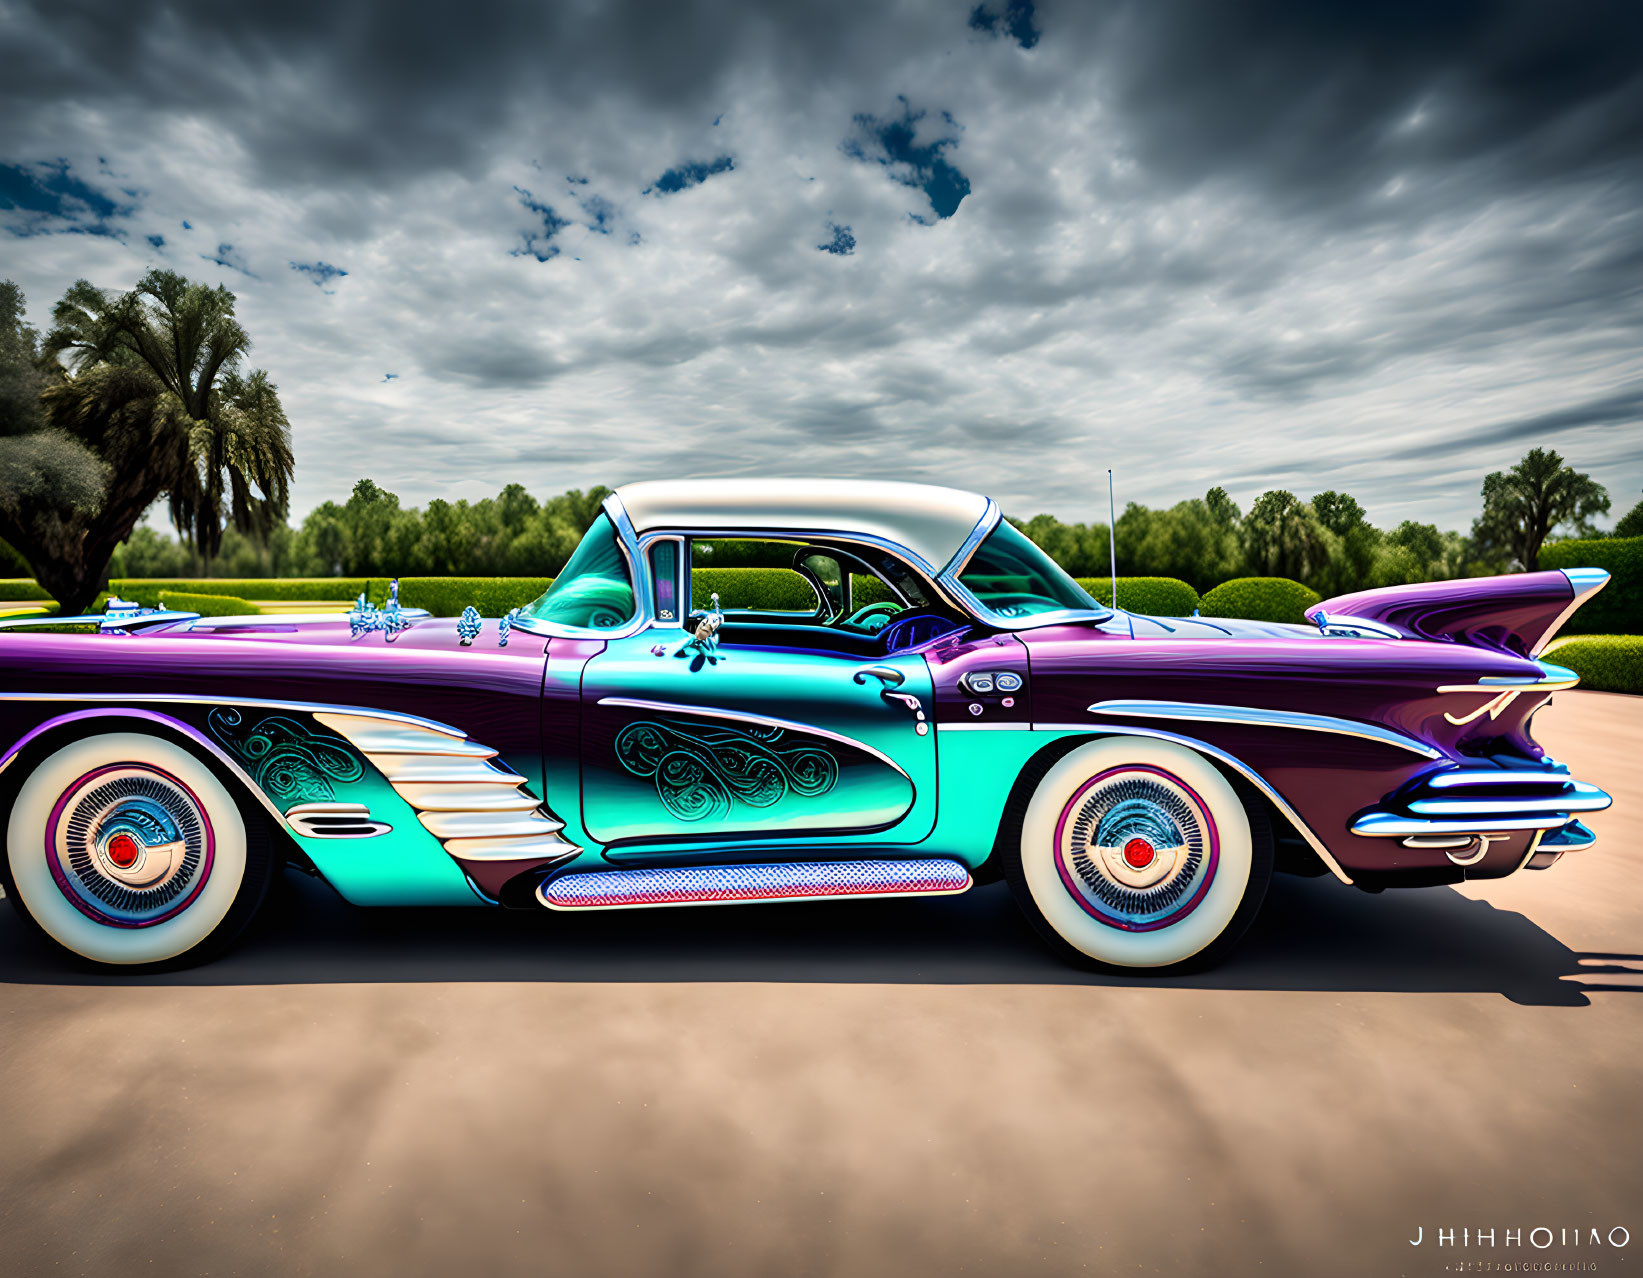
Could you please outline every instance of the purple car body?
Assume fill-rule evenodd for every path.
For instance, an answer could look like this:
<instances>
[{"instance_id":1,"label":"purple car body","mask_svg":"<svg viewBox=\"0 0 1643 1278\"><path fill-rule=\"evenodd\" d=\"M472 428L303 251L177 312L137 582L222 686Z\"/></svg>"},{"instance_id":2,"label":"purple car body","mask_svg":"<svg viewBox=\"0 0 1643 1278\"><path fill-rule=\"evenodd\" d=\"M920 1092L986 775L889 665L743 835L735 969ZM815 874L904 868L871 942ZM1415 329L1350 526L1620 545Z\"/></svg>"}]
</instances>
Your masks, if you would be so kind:
<instances>
[{"instance_id":1,"label":"purple car body","mask_svg":"<svg viewBox=\"0 0 1643 1278\"><path fill-rule=\"evenodd\" d=\"M1304 626L1204 618L1156 618L1103 608L1008 539L993 502L949 490L841 485L829 508L806 487L788 515L777 496L724 481L698 489L637 485L620 491L542 606L505 619L457 621L365 607L351 616L218 618L138 613L95 634L0 634L0 781L9 812L9 879L43 853L79 915L136 932L152 924L127 853L170 849L174 887L189 864L187 784L121 808L84 781L80 834L35 830L26 781L57 752L101 732L128 754L145 732L195 755L268 822L291 857L359 904L484 903L556 908L949 892L998 867L1061 939L1091 960L1135 967L1169 966L1207 948L1207 939L1155 951L1124 950L1182 921L1245 842L1256 846L1244 877L1260 879L1263 831L1270 826L1278 868L1333 875L1366 889L1446 883L1544 867L1593 840L1579 818L1609 801L1542 754L1529 731L1533 713L1576 677L1539 657L1559 625L1607 576L1590 569L1375 589L1323 602ZM710 619L686 614L692 545L729 534L795 542L818 602L812 615L713 607ZM1039 822L1062 847L1056 867L1081 912L1047 901L1021 844ZM84 925L69 913L52 938L97 962L144 963L172 957L152 948L105 954L75 940ZM849 579L875 573L893 601L850 610ZM143 768L120 754L98 766Z\"/></svg>"}]
</instances>

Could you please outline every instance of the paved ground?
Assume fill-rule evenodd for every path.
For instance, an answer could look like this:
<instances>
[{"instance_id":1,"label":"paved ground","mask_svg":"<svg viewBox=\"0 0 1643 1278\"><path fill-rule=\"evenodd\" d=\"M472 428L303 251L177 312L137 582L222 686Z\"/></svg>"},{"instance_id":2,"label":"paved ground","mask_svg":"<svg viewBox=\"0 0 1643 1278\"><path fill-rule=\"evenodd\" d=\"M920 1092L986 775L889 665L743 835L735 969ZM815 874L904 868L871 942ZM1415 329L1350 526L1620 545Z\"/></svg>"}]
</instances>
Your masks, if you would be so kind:
<instances>
[{"instance_id":1,"label":"paved ground","mask_svg":"<svg viewBox=\"0 0 1643 1278\"><path fill-rule=\"evenodd\" d=\"M1490 887L1365 895L1328 881L1280 880L1258 929L1232 961L1210 976L1164 983L1088 978L1046 958L996 888L945 901L495 919L476 912L353 912L309 888L233 957L198 973L129 982L71 976L29 948L7 909L0 928L0 1273L31 1274L898 1275L921 1274L1440 1274L1525 1259L1626 1274L1643 1261L1643 781L1643 700L1574 692L1536 719L1544 745L1618 798L1591 854ZM1476 1230L1495 1229L1496 1247L1437 1247L1437 1230ZM1534 1228L1582 1232L1542 1251L1528 1245ZM1619 1226L1638 1238L1627 1250L1590 1242Z\"/></svg>"}]
</instances>

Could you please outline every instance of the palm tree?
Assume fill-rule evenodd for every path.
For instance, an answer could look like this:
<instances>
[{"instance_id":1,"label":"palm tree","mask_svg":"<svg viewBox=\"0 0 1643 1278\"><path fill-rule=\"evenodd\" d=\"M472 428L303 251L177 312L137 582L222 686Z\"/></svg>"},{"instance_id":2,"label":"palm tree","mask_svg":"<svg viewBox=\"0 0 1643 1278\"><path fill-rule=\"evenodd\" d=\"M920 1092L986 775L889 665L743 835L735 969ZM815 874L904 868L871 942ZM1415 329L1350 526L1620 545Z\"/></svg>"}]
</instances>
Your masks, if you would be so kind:
<instances>
[{"instance_id":1,"label":"palm tree","mask_svg":"<svg viewBox=\"0 0 1643 1278\"><path fill-rule=\"evenodd\" d=\"M108 481L99 501L78 504L72 513L21 528L0 509L0 534L26 556L40 581L70 613L85 609L105 582L109 558L156 499L167 495L172 523L197 552L209 560L220 547L225 514L243 532L261 536L286 515L293 462L289 426L273 384L261 369L242 377L237 368L251 341L234 317L234 295L224 287L207 288L170 271L151 271L127 294L112 294L79 280L54 310L54 327L44 343L45 357L63 356L71 372L43 393L49 425L67 434L107 466Z\"/></svg>"}]
</instances>

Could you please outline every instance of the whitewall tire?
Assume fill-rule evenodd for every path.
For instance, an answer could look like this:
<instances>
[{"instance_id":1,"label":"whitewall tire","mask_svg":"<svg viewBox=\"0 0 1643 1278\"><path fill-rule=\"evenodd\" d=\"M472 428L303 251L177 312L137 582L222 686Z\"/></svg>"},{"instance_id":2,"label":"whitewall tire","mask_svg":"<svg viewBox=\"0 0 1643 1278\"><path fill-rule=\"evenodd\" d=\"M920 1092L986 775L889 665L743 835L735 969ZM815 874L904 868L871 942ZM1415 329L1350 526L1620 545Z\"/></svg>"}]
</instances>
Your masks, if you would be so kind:
<instances>
[{"instance_id":1,"label":"whitewall tire","mask_svg":"<svg viewBox=\"0 0 1643 1278\"><path fill-rule=\"evenodd\" d=\"M1088 742L1056 761L1039 781L1022 814L1019 842L1006 857L1006 875L1024 912L1051 946L1075 961L1123 969L1167 970L1209 965L1235 944L1259 909L1271 877L1273 857L1270 829L1259 803L1247 804L1229 780L1207 758L1173 742L1123 735Z\"/></svg>"},{"instance_id":2,"label":"whitewall tire","mask_svg":"<svg viewBox=\"0 0 1643 1278\"><path fill-rule=\"evenodd\" d=\"M249 835L239 806L222 780L199 757L170 740L142 732L107 732L70 742L38 761L18 787L7 822L6 887L19 911L51 941L90 963L126 968L194 961L216 951L239 931L260 902L272 872L265 833L259 826Z\"/></svg>"}]
</instances>

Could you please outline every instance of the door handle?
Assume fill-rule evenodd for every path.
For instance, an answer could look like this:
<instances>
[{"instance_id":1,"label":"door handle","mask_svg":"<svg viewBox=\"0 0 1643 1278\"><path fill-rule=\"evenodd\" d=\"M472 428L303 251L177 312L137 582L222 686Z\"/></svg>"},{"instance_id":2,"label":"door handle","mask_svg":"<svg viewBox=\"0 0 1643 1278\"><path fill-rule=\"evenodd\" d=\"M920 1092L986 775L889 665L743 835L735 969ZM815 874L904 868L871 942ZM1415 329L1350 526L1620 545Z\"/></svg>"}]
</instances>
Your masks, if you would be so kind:
<instances>
[{"instance_id":1,"label":"door handle","mask_svg":"<svg viewBox=\"0 0 1643 1278\"><path fill-rule=\"evenodd\" d=\"M865 684L868 678L876 678L881 681L881 697L887 702L898 702L914 715L916 735L923 736L929 734L930 728L924 709L916 696L894 690L905 681L905 674L897 668L884 665L876 665L857 670L852 677L856 684Z\"/></svg>"}]
</instances>

